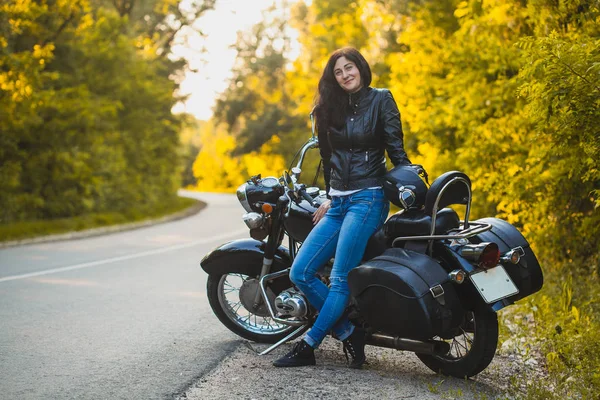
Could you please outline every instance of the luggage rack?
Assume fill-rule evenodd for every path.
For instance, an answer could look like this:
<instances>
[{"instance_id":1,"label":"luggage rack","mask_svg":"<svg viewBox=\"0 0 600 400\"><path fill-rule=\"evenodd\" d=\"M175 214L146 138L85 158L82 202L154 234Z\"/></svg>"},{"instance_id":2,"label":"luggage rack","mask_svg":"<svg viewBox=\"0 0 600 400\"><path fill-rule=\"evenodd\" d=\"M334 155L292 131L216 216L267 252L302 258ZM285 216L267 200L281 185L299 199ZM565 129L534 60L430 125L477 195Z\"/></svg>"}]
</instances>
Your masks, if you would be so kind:
<instances>
[{"instance_id":1,"label":"luggage rack","mask_svg":"<svg viewBox=\"0 0 600 400\"><path fill-rule=\"evenodd\" d=\"M455 239L465 239L489 230L493 227L491 224L485 223L469 222L469 218L472 196L470 180L466 174L458 171L450 171L440 176L434 181L429 189L426 197L424 213L431 215L431 230L429 235L409 236L404 236L395 238L392 243L393 248L397 242L411 240L425 240L429 241L428 248L429 253L431 250L431 245L434 240ZM443 235L435 235L435 225L438 210L452 204L462 204L466 206L465 219L461 221L461 227L456 232Z\"/></svg>"},{"instance_id":2,"label":"luggage rack","mask_svg":"<svg viewBox=\"0 0 600 400\"><path fill-rule=\"evenodd\" d=\"M433 235L411 236L396 237L391 244L394 248L397 241L416 240L433 240L456 239L465 239L476 235L489 230L492 228L492 224L483 223L479 223L471 222L469 227L464 229L459 229L456 233L443 235ZM460 221L463 225L464 228L464 221Z\"/></svg>"}]
</instances>

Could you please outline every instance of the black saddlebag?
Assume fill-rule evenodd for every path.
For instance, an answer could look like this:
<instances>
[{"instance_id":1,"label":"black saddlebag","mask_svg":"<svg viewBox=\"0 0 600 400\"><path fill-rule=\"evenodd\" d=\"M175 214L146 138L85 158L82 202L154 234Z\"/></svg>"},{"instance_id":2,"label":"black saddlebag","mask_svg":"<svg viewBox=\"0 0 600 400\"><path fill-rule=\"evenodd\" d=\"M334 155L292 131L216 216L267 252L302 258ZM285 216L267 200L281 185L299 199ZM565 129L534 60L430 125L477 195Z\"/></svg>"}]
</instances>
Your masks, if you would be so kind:
<instances>
[{"instance_id":1,"label":"black saddlebag","mask_svg":"<svg viewBox=\"0 0 600 400\"><path fill-rule=\"evenodd\" d=\"M361 317L369 325L378 331L407 338L426 340L434 336L444 336L462 322L463 310L452 283L449 279L448 274L435 260L423 254L399 248L390 248L382 254L351 270L348 277L350 291Z\"/></svg>"},{"instance_id":2,"label":"black saddlebag","mask_svg":"<svg viewBox=\"0 0 600 400\"><path fill-rule=\"evenodd\" d=\"M523 248L525 253L518 264L506 263L502 264L509 275L519 290L518 293L506 299L511 302L515 302L540 290L543 285L543 274L539 263L535 255L528 242L516 228L506 221L496 218L483 218L473 222L492 224L492 229L482 233L470 239L473 243L490 242L496 242L502 255L511 249L519 246Z\"/></svg>"}]
</instances>

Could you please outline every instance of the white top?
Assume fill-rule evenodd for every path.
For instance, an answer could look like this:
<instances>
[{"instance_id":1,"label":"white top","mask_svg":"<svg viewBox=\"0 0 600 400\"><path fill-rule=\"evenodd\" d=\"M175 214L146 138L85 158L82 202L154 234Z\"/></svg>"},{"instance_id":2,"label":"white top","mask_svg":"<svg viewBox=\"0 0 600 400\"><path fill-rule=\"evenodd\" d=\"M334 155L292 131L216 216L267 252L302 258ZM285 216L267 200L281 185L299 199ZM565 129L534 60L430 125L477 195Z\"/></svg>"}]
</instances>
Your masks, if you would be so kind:
<instances>
[{"instance_id":1,"label":"white top","mask_svg":"<svg viewBox=\"0 0 600 400\"><path fill-rule=\"evenodd\" d=\"M358 192L365 189L361 189L344 191L337 190L333 188L330 188L329 193L331 197L337 196L335 197L341 197L350 195ZM370 187L366 189L379 189L382 187L380 186L376 187Z\"/></svg>"}]
</instances>

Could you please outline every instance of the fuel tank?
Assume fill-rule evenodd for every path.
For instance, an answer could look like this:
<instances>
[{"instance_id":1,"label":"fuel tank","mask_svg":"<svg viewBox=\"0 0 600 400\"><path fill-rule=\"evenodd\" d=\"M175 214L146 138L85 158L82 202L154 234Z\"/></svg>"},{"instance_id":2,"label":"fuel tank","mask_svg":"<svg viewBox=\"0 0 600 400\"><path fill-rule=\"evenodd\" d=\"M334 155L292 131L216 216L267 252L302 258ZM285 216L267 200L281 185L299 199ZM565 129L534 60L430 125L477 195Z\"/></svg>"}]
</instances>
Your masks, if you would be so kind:
<instances>
[{"instance_id":1,"label":"fuel tank","mask_svg":"<svg viewBox=\"0 0 600 400\"><path fill-rule=\"evenodd\" d=\"M291 208L289 216L284 222L284 226L288 235L296 241L303 242L306 238L314 226L312 220L313 214L317 209L305 200L304 200L299 204L292 202ZM315 197L315 199L319 205L328 199L324 194Z\"/></svg>"}]
</instances>

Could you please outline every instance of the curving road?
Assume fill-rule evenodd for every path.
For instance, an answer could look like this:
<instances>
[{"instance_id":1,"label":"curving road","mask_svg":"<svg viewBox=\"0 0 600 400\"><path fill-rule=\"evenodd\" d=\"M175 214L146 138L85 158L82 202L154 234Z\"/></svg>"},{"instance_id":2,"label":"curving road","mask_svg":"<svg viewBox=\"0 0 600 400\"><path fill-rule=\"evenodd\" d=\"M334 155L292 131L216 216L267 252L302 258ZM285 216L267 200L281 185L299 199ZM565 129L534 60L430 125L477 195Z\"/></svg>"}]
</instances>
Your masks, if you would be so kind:
<instances>
[{"instance_id":1,"label":"curving road","mask_svg":"<svg viewBox=\"0 0 600 400\"><path fill-rule=\"evenodd\" d=\"M220 324L210 309L205 293L206 276L199 266L200 259L210 250L223 242L248 236L247 229L240 218L243 211L234 195L186 192L186 196L200 198L209 205L195 216L146 228L91 238L43 244L29 245L0 250L0 397L8 399L164 399L182 393L196 380L215 366L240 343L239 339Z\"/></svg>"}]
</instances>

